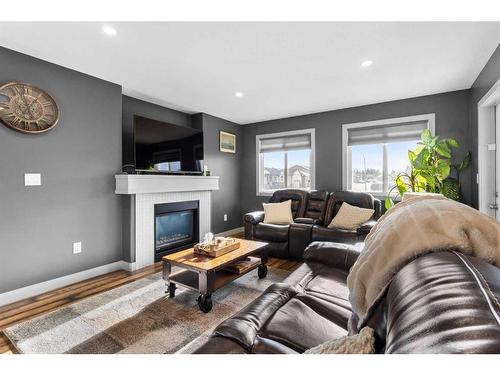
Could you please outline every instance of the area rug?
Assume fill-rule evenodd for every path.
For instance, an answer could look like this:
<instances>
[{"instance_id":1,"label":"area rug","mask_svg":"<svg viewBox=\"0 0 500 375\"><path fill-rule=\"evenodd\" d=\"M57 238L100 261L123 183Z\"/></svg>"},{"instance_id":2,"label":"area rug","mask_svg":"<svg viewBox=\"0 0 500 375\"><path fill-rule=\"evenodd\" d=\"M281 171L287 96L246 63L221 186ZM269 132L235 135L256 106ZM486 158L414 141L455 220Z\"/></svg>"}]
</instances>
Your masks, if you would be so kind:
<instances>
[{"instance_id":1,"label":"area rug","mask_svg":"<svg viewBox=\"0 0 500 375\"><path fill-rule=\"evenodd\" d=\"M252 271L215 292L212 296L213 310L206 314L200 311L196 300L199 294L181 287L177 289L175 298L171 299L165 294L166 286L159 273L150 276L86 299L46 314L7 328L3 331L19 352L28 354L71 353L94 354L129 353L146 353L150 354L171 353L191 353L205 341L216 326L255 299L272 283L283 281L289 273L288 271L270 268L266 279L258 279L256 271Z\"/></svg>"}]
</instances>

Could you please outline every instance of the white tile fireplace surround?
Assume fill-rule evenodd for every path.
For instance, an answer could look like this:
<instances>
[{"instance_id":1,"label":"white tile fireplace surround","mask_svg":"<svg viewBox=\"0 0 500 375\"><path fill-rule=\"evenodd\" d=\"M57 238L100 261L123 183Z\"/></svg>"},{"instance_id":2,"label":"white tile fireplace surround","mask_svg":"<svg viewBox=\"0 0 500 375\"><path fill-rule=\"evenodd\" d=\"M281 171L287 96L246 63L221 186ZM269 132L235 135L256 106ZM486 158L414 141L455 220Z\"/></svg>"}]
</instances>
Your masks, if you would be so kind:
<instances>
[{"instance_id":1,"label":"white tile fireplace surround","mask_svg":"<svg viewBox=\"0 0 500 375\"><path fill-rule=\"evenodd\" d=\"M199 201L199 232L200 238L211 229L211 191L219 189L219 176L182 176L160 175L131 175L121 174L116 176L116 194L130 195L131 203L131 238L132 264L130 268L134 270L154 263L154 206L157 204L188 201Z\"/></svg>"}]
</instances>

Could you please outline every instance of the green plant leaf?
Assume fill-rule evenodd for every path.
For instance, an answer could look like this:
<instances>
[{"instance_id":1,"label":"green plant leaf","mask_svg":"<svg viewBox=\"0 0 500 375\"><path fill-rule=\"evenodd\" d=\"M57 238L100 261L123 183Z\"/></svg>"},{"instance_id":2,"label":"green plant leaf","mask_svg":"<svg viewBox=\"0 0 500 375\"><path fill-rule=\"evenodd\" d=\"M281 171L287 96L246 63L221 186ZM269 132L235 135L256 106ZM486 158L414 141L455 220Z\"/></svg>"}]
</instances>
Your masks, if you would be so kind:
<instances>
[{"instance_id":1,"label":"green plant leaf","mask_svg":"<svg viewBox=\"0 0 500 375\"><path fill-rule=\"evenodd\" d=\"M451 168L449 164L443 163L437 167L437 172L438 172L436 176L440 182L441 181L442 181L448 177L450 173Z\"/></svg>"},{"instance_id":2,"label":"green plant leaf","mask_svg":"<svg viewBox=\"0 0 500 375\"><path fill-rule=\"evenodd\" d=\"M459 144L455 139L451 138L446 140L449 146L455 148L459 148Z\"/></svg>"},{"instance_id":3,"label":"green plant leaf","mask_svg":"<svg viewBox=\"0 0 500 375\"><path fill-rule=\"evenodd\" d=\"M387 196L385 200L385 206L386 210L392 209L391 208L395 205L392 199L388 196Z\"/></svg>"},{"instance_id":4,"label":"green plant leaf","mask_svg":"<svg viewBox=\"0 0 500 375\"><path fill-rule=\"evenodd\" d=\"M403 196L404 193L408 191L408 185L401 174L399 175L398 175L395 181L398 191L401 196Z\"/></svg>"},{"instance_id":5,"label":"green plant leaf","mask_svg":"<svg viewBox=\"0 0 500 375\"><path fill-rule=\"evenodd\" d=\"M414 177L413 191L416 192L426 191L425 190L425 188L427 184L427 180L423 174L425 174L425 172L417 172Z\"/></svg>"},{"instance_id":6,"label":"green plant leaf","mask_svg":"<svg viewBox=\"0 0 500 375\"><path fill-rule=\"evenodd\" d=\"M472 156L470 150L466 155L463 160L460 164L458 168L459 171L462 171L469 167L469 166L471 162Z\"/></svg>"},{"instance_id":7,"label":"green plant leaf","mask_svg":"<svg viewBox=\"0 0 500 375\"><path fill-rule=\"evenodd\" d=\"M431 137L431 140L429 144L430 147L434 147L438 142L440 139L440 137L438 136L435 136Z\"/></svg>"},{"instance_id":8,"label":"green plant leaf","mask_svg":"<svg viewBox=\"0 0 500 375\"><path fill-rule=\"evenodd\" d=\"M445 158L447 159L438 159L437 163L438 167L440 165L446 165L451 166L452 164L452 160L449 158Z\"/></svg>"},{"instance_id":9,"label":"green plant leaf","mask_svg":"<svg viewBox=\"0 0 500 375\"><path fill-rule=\"evenodd\" d=\"M421 139L423 144L426 145L430 145L430 144L432 140L432 135L429 129L424 129L421 134Z\"/></svg>"},{"instance_id":10,"label":"green plant leaf","mask_svg":"<svg viewBox=\"0 0 500 375\"><path fill-rule=\"evenodd\" d=\"M439 154L444 157L451 158L451 151L448 146L446 141L441 141L437 143L435 147L435 151Z\"/></svg>"},{"instance_id":11,"label":"green plant leaf","mask_svg":"<svg viewBox=\"0 0 500 375\"><path fill-rule=\"evenodd\" d=\"M417 156L413 162L411 162L412 167L418 170L420 169L424 169L428 163L431 155L428 149L429 148L423 148Z\"/></svg>"},{"instance_id":12,"label":"green plant leaf","mask_svg":"<svg viewBox=\"0 0 500 375\"><path fill-rule=\"evenodd\" d=\"M415 152L411 150L408 150L408 158L411 164L415 159L416 159L418 154Z\"/></svg>"}]
</instances>

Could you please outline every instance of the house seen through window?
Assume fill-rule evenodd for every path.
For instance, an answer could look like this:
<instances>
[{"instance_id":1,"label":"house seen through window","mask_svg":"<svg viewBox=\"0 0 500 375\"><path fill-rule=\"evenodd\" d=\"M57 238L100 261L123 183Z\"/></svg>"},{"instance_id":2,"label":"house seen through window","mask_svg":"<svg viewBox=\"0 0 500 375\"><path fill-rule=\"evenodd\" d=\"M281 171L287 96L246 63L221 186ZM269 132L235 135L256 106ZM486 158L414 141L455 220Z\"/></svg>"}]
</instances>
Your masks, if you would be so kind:
<instances>
[{"instance_id":1,"label":"house seen through window","mask_svg":"<svg viewBox=\"0 0 500 375\"><path fill-rule=\"evenodd\" d=\"M271 193L277 189L290 188L310 189L314 188L314 159L313 155L314 131L310 130L291 132L263 135L257 136L258 164L258 193Z\"/></svg>"}]
</instances>

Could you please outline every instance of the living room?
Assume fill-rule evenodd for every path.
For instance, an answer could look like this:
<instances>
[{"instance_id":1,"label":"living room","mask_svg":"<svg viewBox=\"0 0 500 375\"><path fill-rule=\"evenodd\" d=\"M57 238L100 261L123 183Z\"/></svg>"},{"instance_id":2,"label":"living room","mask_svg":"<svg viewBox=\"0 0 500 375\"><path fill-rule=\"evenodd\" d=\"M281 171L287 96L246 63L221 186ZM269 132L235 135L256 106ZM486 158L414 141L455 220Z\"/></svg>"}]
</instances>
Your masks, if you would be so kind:
<instances>
[{"instance_id":1,"label":"living room","mask_svg":"<svg viewBox=\"0 0 500 375\"><path fill-rule=\"evenodd\" d=\"M0 21L0 189L2 196L0 215L0 354L0 361L34 357L8 354L89 354L98 361L106 354L191 354L171 361L185 364L202 354L209 361L242 359L236 354L290 354L320 368L311 354L485 354L500 354L500 230L498 208L497 138L500 112L500 19L466 18L410 19L395 11L393 19L350 16L345 20L306 19L292 15L269 22L254 15L242 22L241 13L227 13L227 19L190 17L160 20L154 17L110 17L105 8L99 19L87 14L77 21L61 9L57 17ZM258 357L263 362L282 367L283 356ZM88 356L70 356L85 364ZM46 366L62 357L48 356Z\"/></svg>"}]
</instances>

